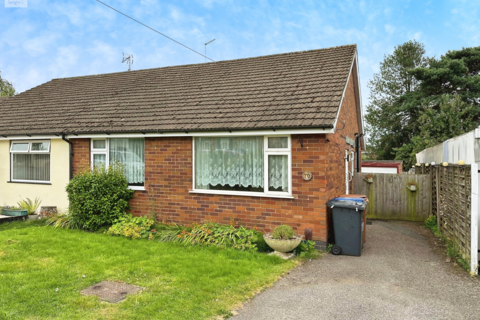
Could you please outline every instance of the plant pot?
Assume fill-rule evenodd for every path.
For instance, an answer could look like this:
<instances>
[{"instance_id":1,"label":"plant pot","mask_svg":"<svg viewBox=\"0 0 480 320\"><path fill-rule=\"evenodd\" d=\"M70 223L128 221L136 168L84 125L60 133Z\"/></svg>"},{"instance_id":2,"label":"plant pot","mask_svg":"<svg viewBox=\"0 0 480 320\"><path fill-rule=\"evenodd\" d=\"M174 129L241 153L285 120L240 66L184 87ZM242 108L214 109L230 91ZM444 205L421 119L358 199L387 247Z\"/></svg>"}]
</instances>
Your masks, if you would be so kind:
<instances>
[{"instance_id":1,"label":"plant pot","mask_svg":"<svg viewBox=\"0 0 480 320\"><path fill-rule=\"evenodd\" d=\"M287 259L291 257L287 255L284 254L293 250L301 243L303 235L294 235L294 238L292 239L285 240L273 239L271 233L268 233L263 235L265 241L271 248L275 250L275 253L283 258ZM277 254L280 253L282 254Z\"/></svg>"},{"instance_id":2,"label":"plant pot","mask_svg":"<svg viewBox=\"0 0 480 320\"><path fill-rule=\"evenodd\" d=\"M1 213L2 215L9 216L26 216L28 211L27 210L19 209L6 209L2 208Z\"/></svg>"},{"instance_id":3,"label":"plant pot","mask_svg":"<svg viewBox=\"0 0 480 320\"><path fill-rule=\"evenodd\" d=\"M407 187L409 190L413 192L416 191L416 186L415 185L411 185Z\"/></svg>"},{"instance_id":4,"label":"plant pot","mask_svg":"<svg viewBox=\"0 0 480 320\"><path fill-rule=\"evenodd\" d=\"M33 215L28 215L28 220L35 220L39 219L39 215L37 214L31 214Z\"/></svg>"},{"instance_id":5,"label":"plant pot","mask_svg":"<svg viewBox=\"0 0 480 320\"><path fill-rule=\"evenodd\" d=\"M368 183L373 183L373 178L367 178L365 179L364 180Z\"/></svg>"}]
</instances>

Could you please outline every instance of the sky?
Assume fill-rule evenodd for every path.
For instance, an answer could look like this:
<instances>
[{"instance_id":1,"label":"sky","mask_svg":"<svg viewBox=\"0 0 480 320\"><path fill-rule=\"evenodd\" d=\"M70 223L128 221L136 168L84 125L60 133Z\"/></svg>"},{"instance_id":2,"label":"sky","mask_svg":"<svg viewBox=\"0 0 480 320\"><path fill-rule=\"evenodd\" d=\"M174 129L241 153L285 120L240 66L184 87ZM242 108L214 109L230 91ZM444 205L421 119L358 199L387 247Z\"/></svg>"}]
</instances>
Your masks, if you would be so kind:
<instances>
[{"instance_id":1,"label":"sky","mask_svg":"<svg viewBox=\"0 0 480 320\"><path fill-rule=\"evenodd\" d=\"M101 0L106 3L195 50L204 53L204 43L216 38L207 48L207 56L217 61L330 47L356 43L358 48L360 76L363 107L367 104L369 95L368 82L379 69L379 65L385 54L391 54L395 46L413 39L424 43L427 55L439 57L448 51L480 45L480 1L378 1L268 1L190 0L186 1L124 0ZM11 81L19 93L56 78L126 71L126 64L122 64L122 53L134 55L133 70L205 62L203 57L150 30L93 0L72 1L28 0L17 0L26 3L26 7L7 7L0 3L0 69L2 78Z\"/></svg>"}]
</instances>

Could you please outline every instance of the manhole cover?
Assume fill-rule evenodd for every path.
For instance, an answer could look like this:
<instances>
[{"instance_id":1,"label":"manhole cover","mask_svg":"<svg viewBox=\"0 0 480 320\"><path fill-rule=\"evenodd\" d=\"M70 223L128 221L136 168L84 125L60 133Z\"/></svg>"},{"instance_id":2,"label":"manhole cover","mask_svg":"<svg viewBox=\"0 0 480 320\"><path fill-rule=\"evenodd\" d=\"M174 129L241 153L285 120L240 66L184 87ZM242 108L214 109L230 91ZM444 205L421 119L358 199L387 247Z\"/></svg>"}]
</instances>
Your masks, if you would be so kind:
<instances>
[{"instance_id":1,"label":"manhole cover","mask_svg":"<svg viewBox=\"0 0 480 320\"><path fill-rule=\"evenodd\" d=\"M106 301L113 303L119 302L125 298L127 294L134 293L140 291L145 288L120 282L108 281L103 281L99 283L91 286L80 292L85 295L93 295L98 296L101 300Z\"/></svg>"}]
</instances>

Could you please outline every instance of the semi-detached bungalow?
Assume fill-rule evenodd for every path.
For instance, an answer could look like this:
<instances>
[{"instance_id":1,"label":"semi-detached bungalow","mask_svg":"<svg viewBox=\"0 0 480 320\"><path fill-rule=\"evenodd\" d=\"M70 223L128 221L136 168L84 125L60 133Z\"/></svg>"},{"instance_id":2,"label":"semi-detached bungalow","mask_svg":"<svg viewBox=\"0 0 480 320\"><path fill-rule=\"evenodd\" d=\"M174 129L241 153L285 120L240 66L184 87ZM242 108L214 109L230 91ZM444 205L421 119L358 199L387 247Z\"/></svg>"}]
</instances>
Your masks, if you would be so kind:
<instances>
[{"instance_id":1,"label":"semi-detached bungalow","mask_svg":"<svg viewBox=\"0 0 480 320\"><path fill-rule=\"evenodd\" d=\"M338 47L226 61L79 77L56 79L12 97L0 98L0 205L13 205L23 197L40 198L45 206L56 206L61 210L69 207L65 188L69 180L84 165L93 166L119 162L124 163L130 187L136 191L130 204L134 215L145 215L154 209L159 219L184 224L211 220L226 224L233 218L250 228L255 226L267 231L281 224L289 224L300 234L307 228L313 230L313 238L325 245L329 235L329 219L326 200L352 190L351 178L357 169L363 141L359 136L363 131L356 44Z\"/></svg>"}]
</instances>

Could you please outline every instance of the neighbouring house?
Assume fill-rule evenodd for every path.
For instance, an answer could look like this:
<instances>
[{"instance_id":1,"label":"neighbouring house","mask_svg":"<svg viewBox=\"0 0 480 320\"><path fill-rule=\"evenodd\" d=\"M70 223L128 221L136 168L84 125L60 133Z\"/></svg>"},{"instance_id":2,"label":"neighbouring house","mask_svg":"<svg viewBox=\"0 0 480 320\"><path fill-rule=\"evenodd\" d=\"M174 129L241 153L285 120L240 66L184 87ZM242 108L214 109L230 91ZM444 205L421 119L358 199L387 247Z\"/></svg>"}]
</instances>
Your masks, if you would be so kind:
<instances>
[{"instance_id":1,"label":"neighbouring house","mask_svg":"<svg viewBox=\"0 0 480 320\"><path fill-rule=\"evenodd\" d=\"M268 231L280 224L289 224L299 233L310 227L314 239L325 245L330 232L326 200L352 190L351 178L359 166L363 141L359 134L363 133L356 44L338 47L226 61L59 79L55 79L10 98L0 100L0 204L13 204L23 197L42 198L42 204L67 208L68 202L65 186L82 165L94 166L120 162L124 164L128 181L135 194L130 204L134 215L145 215L154 210L159 219L184 224L209 220L227 223L233 218L244 225Z\"/></svg>"},{"instance_id":2,"label":"neighbouring house","mask_svg":"<svg viewBox=\"0 0 480 320\"><path fill-rule=\"evenodd\" d=\"M379 173L400 174L403 172L403 161L393 160L361 160L361 173Z\"/></svg>"}]
</instances>

